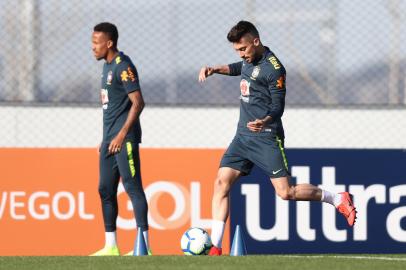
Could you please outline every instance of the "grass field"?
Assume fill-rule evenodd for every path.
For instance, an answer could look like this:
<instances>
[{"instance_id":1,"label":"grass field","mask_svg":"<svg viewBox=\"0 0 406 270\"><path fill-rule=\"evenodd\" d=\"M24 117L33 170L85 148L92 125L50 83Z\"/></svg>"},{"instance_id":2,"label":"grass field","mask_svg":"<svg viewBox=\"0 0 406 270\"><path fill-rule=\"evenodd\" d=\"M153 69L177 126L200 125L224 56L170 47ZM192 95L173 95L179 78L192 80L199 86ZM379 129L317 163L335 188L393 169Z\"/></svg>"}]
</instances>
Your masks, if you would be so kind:
<instances>
[{"instance_id":1,"label":"grass field","mask_svg":"<svg viewBox=\"0 0 406 270\"><path fill-rule=\"evenodd\" d=\"M171 256L119 257L0 257L0 269L106 269L186 269L223 269L227 270L244 269L308 270L320 270L324 269L331 270L339 270L354 269L359 270L366 269L370 270L387 269L406 269L406 255L386 255L265 255L238 257L231 257L227 256L217 257L199 256L201 257L177 256Z\"/></svg>"}]
</instances>

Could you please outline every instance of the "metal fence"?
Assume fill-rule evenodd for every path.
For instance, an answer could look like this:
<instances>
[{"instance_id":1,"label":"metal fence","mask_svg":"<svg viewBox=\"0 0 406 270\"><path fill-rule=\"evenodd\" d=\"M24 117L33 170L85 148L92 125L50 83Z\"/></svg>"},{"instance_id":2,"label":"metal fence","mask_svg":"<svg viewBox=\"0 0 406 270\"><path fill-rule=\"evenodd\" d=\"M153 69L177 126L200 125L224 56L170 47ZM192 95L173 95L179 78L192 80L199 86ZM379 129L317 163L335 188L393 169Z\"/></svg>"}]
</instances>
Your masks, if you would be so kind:
<instances>
[{"instance_id":1,"label":"metal fence","mask_svg":"<svg viewBox=\"0 0 406 270\"><path fill-rule=\"evenodd\" d=\"M201 65L237 62L238 57L226 39L227 31L240 19L250 20L257 25L264 44L269 46L285 65L288 73L287 86L288 90L287 105L343 106L348 105L406 105L406 0L367 0L363 1L341 0L287 0L259 1L206 0L202 1L172 0L103 1L99 0L80 1L36 0L0 0L0 34L2 38L0 54L0 102L59 104L98 104L101 64L97 63L92 56L90 39L93 26L102 21L111 21L117 25L120 33L119 48L131 57L138 69L145 98L149 104L172 105L198 104L219 105L238 104L238 80L221 76L214 77L202 86L197 81L197 75Z\"/></svg>"}]
</instances>

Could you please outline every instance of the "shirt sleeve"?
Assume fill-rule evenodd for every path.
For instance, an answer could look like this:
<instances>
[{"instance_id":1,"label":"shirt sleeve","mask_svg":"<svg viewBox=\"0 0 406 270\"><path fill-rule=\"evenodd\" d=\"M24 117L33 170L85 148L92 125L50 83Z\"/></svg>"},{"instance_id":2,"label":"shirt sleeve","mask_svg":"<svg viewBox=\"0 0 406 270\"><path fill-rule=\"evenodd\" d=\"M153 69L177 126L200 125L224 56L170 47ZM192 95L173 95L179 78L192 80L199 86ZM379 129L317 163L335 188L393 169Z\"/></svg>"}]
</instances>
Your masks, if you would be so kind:
<instances>
[{"instance_id":1,"label":"shirt sleeve","mask_svg":"<svg viewBox=\"0 0 406 270\"><path fill-rule=\"evenodd\" d=\"M228 65L230 70L230 74L228 75L233 76L237 76L241 75L241 71L243 63L242 61L234 63Z\"/></svg>"},{"instance_id":2,"label":"shirt sleeve","mask_svg":"<svg viewBox=\"0 0 406 270\"><path fill-rule=\"evenodd\" d=\"M133 64L125 62L122 62L117 68L117 72L118 80L123 86L127 93L131 93L132 92L141 90L140 86L138 74L137 70Z\"/></svg>"},{"instance_id":3,"label":"shirt sleeve","mask_svg":"<svg viewBox=\"0 0 406 270\"><path fill-rule=\"evenodd\" d=\"M283 114L285 105L286 87L285 83L286 79L286 73L284 69L282 69L273 71L268 78L268 87L269 91L272 101L270 110L268 114L272 117L273 120L280 118Z\"/></svg>"}]
</instances>

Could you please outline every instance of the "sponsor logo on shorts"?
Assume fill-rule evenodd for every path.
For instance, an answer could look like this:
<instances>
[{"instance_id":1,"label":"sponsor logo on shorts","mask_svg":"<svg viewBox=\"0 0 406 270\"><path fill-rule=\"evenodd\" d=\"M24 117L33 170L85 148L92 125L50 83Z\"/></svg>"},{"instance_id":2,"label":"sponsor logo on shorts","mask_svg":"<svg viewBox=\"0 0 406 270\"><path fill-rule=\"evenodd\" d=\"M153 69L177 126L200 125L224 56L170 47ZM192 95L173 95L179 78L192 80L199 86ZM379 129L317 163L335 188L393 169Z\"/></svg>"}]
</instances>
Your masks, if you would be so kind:
<instances>
[{"instance_id":1,"label":"sponsor logo on shorts","mask_svg":"<svg viewBox=\"0 0 406 270\"><path fill-rule=\"evenodd\" d=\"M276 171L273 170L272 173L275 174L280 173L278 172L282 171L282 168Z\"/></svg>"}]
</instances>

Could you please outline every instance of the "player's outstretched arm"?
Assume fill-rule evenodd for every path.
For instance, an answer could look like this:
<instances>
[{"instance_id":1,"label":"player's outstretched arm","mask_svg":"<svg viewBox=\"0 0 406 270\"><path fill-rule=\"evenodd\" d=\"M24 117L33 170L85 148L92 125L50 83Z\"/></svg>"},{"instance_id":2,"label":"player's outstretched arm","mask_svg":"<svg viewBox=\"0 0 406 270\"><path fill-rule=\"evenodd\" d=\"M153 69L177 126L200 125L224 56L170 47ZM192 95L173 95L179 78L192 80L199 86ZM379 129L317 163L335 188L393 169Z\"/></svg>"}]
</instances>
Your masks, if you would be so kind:
<instances>
[{"instance_id":1,"label":"player's outstretched arm","mask_svg":"<svg viewBox=\"0 0 406 270\"><path fill-rule=\"evenodd\" d=\"M210 67L206 66L202 67L199 73L199 82L204 82L207 78L215 73L226 75L230 75L230 69L228 65L220 65L218 66Z\"/></svg>"}]
</instances>

